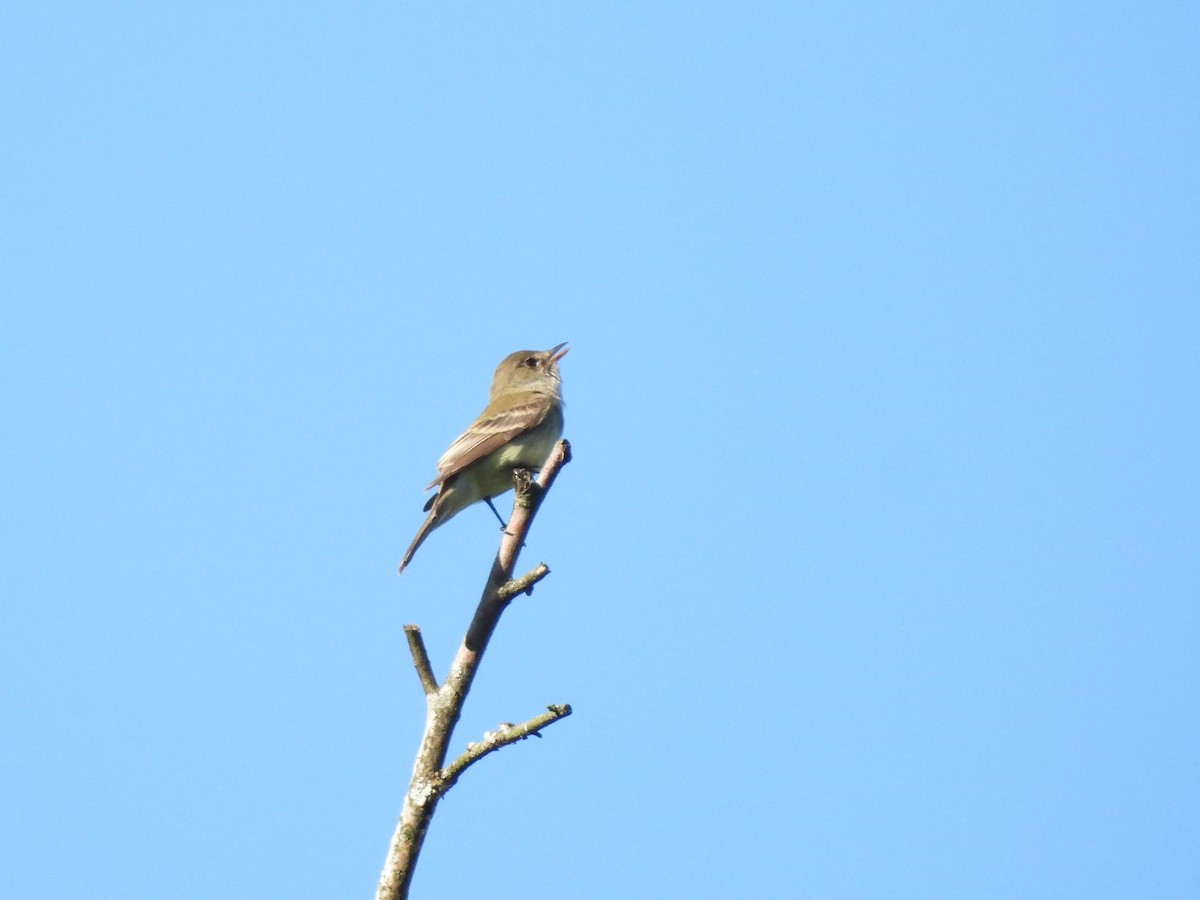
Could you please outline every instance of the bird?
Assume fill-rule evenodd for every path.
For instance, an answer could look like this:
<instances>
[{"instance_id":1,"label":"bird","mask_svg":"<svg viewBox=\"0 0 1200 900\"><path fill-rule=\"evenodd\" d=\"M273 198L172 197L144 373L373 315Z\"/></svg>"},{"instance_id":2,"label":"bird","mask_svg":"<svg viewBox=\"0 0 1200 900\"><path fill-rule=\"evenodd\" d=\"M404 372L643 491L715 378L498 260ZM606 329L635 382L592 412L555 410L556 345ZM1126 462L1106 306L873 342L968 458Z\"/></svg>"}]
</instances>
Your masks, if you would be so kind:
<instances>
[{"instance_id":1,"label":"bird","mask_svg":"<svg viewBox=\"0 0 1200 900\"><path fill-rule=\"evenodd\" d=\"M437 476L425 489L437 488L437 492L424 506L427 515L397 569L401 574L428 535L465 508L483 499L503 522L490 499L513 488L513 471L518 468L535 469L543 464L563 432L563 403L558 363L569 350L565 342L543 351L522 350L506 355L494 372L487 406L463 433L456 438L437 462Z\"/></svg>"}]
</instances>

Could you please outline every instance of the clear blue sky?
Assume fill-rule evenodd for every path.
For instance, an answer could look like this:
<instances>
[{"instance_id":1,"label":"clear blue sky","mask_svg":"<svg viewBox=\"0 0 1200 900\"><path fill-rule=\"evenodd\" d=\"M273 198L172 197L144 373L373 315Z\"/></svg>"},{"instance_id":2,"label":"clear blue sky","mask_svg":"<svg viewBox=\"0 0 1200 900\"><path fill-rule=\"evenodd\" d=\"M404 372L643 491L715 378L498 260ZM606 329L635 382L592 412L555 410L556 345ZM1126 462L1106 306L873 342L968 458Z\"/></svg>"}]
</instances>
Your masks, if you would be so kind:
<instances>
[{"instance_id":1,"label":"clear blue sky","mask_svg":"<svg viewBox=\"0 0 1200 900\"><path fill-rule=\"evenodd\" d=\"M5 897L345 898L371 896L411 767L424 707L400 628L420 623L440 674L466 627L499 535L487 509L471 509L432 537L403 577L395 576L441 451L482 407L493 366L509 351L572 342L563 367L572 462L544 508L522 562L547 561L554 574L504 618L454 744L566 701L577 715L475 767L442 804L417 875L416 897L1194 898L1200 892L1200 13L1193 3L564 4L16 3L1 12L0 463L4 597L0 610L0 879Z\"/></svg>"}]
</instances>

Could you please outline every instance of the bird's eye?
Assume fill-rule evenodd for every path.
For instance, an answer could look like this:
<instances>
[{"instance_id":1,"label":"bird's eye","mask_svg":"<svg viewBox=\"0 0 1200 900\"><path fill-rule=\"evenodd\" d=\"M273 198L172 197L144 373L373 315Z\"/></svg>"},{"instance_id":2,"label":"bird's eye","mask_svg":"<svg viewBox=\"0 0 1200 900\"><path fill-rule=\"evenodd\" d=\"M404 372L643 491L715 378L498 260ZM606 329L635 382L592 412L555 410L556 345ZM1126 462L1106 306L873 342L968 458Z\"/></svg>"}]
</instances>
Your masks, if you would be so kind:
<instances>
[{"instance_id":1,"label":"bird's eye","mask_svg":"<svg viewBox=\"0 0 1200 900\"><path fill-rule=\"evenodd\" d=\"M527 367L533 368L536 367L537 363L536 359L533 357L527 357L522 363Z\"/></svg>"}]
</instances>

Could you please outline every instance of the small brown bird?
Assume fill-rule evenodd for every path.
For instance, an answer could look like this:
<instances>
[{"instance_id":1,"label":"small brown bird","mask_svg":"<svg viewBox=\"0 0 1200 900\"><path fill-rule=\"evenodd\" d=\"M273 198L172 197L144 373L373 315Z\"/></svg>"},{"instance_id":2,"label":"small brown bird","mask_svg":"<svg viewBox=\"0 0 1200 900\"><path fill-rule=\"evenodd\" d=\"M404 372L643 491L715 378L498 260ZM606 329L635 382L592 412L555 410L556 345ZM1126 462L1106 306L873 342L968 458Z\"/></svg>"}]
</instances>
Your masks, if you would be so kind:
<instances>
[{"instance_id":1,"label":"small brown bird","mask_svg":"<svg viewBox=\"0 0 1200 900\"><path fill-rule=\"evenodd\" d=\"M491 505L491 498L512 489L512 471L517 468L536 469L544 463L563 430L563 405L558 362L568 351L564 342L544 351L521 350L506 357L495 370L487 406L466 431L453 442L437 463L438 475L425 489L437 487L439 491L424 505L428 515L398 566L402 573L427 535L466 507L483 499Z\"/></svg>"}]
</instances>

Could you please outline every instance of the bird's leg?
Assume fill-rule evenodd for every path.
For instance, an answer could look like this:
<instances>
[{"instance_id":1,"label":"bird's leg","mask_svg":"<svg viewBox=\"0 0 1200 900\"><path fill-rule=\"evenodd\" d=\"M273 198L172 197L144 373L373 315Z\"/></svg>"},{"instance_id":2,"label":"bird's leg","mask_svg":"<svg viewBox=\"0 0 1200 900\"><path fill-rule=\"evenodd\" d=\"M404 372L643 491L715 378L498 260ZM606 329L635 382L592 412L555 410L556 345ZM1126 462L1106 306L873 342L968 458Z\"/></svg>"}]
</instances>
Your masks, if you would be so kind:
<instances>
[{"instance_id":1,"label":"bird's leg","mask_svg":"<svg viewBox=\"0 0 1200 900\"><path fill-rule=\"evenodd\" d=\"M485 497L485 502L492 511L500 523L503 531L507 534L507 524L495 507L490 497Z\"/></svg>"}]
</instances>

